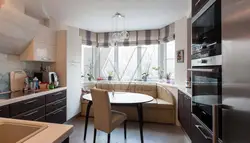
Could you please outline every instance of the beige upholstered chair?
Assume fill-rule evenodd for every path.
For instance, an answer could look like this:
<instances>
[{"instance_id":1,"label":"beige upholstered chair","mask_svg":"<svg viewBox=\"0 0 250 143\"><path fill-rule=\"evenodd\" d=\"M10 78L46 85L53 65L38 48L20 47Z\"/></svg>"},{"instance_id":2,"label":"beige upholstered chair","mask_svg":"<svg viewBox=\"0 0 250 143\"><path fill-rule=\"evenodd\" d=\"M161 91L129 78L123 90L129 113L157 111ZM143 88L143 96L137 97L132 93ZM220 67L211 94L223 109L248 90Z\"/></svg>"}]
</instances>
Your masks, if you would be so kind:
<instances>
[{"instance_id":1,"label":"beige upholstered chair","mask_svg":"<svg viewBox=\"0 0 250 143\"><path fill-rule=\"evenodd\" d=\"M126 121L127 117L126 114L116 111L112 111L111 108L108 92L105 90L98 89L94 88L96 89L91 89L91 93L94 110L94 140L93 142L95 143L96 137L96 131L99 130L107 133L108 135L108 143L110 143L110 134L113 130L124 122L124 136L126 140Z\"/></svg>"}]
</instances>

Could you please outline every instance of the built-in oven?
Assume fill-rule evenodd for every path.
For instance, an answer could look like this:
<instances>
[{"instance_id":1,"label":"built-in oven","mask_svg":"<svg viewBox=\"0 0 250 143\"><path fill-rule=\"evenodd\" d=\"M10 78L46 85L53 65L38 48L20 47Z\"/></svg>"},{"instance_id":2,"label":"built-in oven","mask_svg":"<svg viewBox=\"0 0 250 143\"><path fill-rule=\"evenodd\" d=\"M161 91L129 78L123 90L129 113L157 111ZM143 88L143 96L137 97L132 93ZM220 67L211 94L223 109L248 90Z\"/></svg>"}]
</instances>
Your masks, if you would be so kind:
<instances>
[{"instance_id":1,"label":"built-in oven","mask_svg":"<svg viewBox=\"0 0 250 143\"><path fill-rule=\"evenodd\" d=\"M192 113L194 117L202 123L202 125L196 125L203 136L204 135L203 130L213 131L213 119L218 118L218 122L221 122L221 110L218 111L218 116L213 116L213 105L220 105L222 102L222 50L221 46L222 40L221 31L221 0L209 0L197 14L192 17L192 63L192 68L188 70L192 71ZM218 134L221 139L221 125L218 129ZM206 139L212 140L206 137L203 139L208 140Z\"/></svg>"},{"instance_id":2,"label":"built-in oven","mask_svg":"<svg viewBox=\"0 0 250 143\"><path fill-rule=\"evenodd\" d=\"M206 127L212 131L213 129L213 113L212 109L213 105L220 105L222 102L222 67L221 65L222 61L222 57L223 56L219 55L218 56L192 60L192 68L188 70L192 71L192 114L199 118L200 121L204 123ZM219 135L221 135L220 132ZM219 116L221 115L220 113Z\"/></svg>"},{"instance_id":3,"label":"built-in oven","mask_svg":"<svg viewBox=\"0 0 250 143\"><path fill-rule=\"evenodd\" d=\"M195 15L192 19L192 59L198 59L206 57L210 57L214 56L221 55L221 4L220 0L209 0L209 1L199 13Z\"/></svg>"}]
</instances>

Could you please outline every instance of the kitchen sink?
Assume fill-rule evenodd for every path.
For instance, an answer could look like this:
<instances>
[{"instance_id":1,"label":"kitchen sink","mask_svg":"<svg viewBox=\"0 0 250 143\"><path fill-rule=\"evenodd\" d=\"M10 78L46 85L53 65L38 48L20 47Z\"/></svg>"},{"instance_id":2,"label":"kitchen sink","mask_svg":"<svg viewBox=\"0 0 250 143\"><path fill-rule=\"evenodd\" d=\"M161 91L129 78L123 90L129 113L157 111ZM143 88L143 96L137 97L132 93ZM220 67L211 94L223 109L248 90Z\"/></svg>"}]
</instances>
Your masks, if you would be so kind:
<instances>
[{"instance_id":1,"label":"kitchen sink","mask_svg":"<svg viewBox=\"0 0 250 143\"><path fill-rule=\"evenodd\" d=\"M27 124L18 123L4 122L0 122L0 136L1 142L6 143L22 143L29 139L30 138L34 136L40 132L47 128L47 125L37 125L31 124L33 125Z\"/></svg>"}]
</instances>

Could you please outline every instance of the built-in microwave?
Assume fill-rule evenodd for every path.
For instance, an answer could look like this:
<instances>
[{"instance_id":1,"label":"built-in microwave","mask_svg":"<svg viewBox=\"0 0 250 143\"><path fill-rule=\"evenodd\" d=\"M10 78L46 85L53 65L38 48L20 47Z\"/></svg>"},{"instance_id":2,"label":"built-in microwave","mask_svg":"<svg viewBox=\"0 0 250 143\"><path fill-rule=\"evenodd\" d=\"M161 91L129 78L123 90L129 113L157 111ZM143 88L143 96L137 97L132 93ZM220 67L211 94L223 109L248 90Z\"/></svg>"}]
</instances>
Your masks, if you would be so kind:
<instances>
[{"instance_id":1,"label":"built-in microwave","mask_svg":"<svg viewBox=\"0 0 250 143\"><path fill-rule=\"evenodd\" d=\"M196 14L192 19L192 59L197 59L221 55L221 2L219 2L215 0L210 0L204 7L201 11Z\"/></svg>"}]
</instances>

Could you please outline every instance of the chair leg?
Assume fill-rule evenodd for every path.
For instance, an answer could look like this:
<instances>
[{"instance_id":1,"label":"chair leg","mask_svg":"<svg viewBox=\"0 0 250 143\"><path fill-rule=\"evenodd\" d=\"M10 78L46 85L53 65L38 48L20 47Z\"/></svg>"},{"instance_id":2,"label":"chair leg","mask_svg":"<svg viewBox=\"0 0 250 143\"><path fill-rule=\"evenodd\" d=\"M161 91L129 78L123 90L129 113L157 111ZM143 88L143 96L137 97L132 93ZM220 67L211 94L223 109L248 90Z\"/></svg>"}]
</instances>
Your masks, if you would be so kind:
<instances>
[{"instance_id":1,"label":"chair leg","mask_svg":"<svg viewBox=\"0 0 250 143\"><path fill-rule=\"evenodd\" d=\"M127 138L127 134L126 130L127 126L127 121L125 119L124 124L124 138L126 139Z\"/></svg>"},{"instance_id":2,"label":"chair leg","mask_svg":"<svg viewBox=\"0 0 250 143\"><path fill-rule=\"evenodd\" d=\"M108 137L107 143L110 143L110 134L109 132Z\"/></svg>"},{"instance_id":3,"label":"chair leg","mask_svg":"<svg viewBox=\"0 0 250 143\"><path fill-rule=\"evenodd\" d=\"M94 131L94 136L93 139L94 137L93 142L94 143L96 142L96 134L97 130L95 128Z\"/></svg>"}]
</instances>

